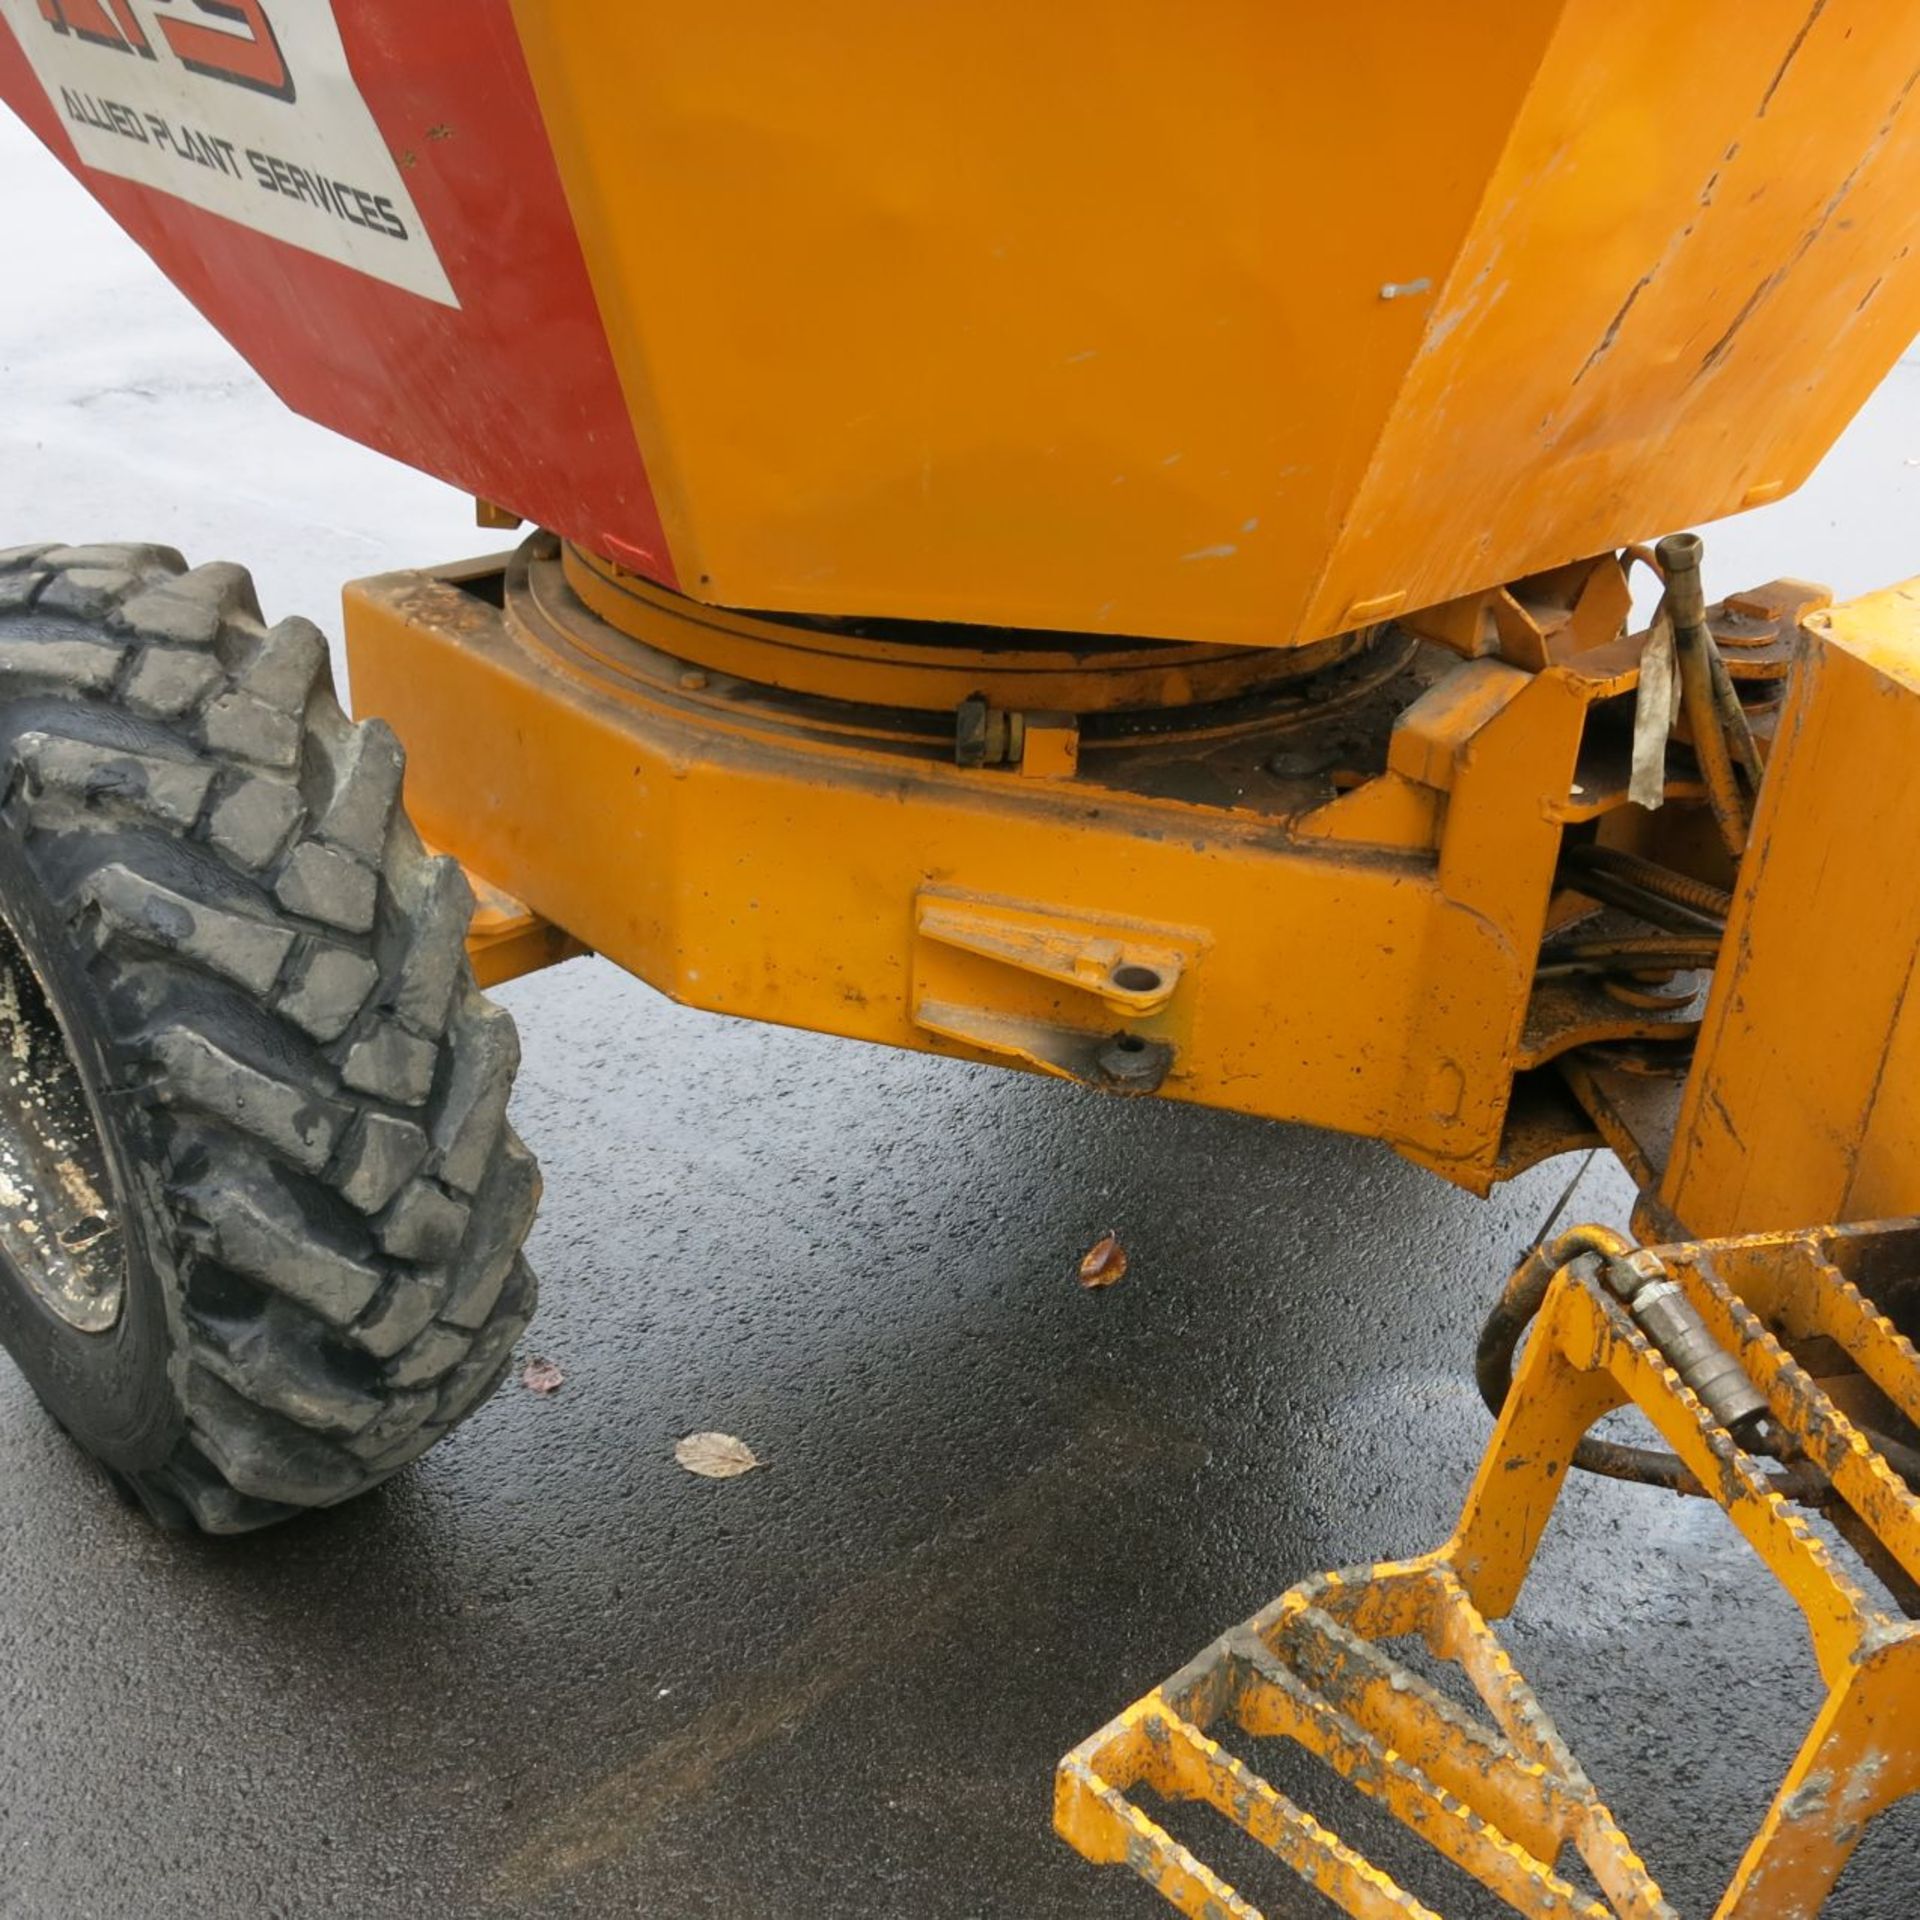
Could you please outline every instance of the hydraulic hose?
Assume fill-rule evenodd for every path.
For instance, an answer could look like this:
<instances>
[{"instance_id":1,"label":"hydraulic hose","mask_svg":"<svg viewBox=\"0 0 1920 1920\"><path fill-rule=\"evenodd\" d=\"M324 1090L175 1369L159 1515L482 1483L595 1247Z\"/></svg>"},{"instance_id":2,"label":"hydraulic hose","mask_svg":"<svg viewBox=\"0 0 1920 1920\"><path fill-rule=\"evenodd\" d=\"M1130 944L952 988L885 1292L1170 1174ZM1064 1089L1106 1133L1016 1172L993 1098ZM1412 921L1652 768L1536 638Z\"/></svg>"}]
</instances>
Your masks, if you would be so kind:
<instances>
[{"instance_id":1,"label":"hydraulic hose","mask_svg":"<svg viewBox=\"0 0 1920 1920\"><path fill-rule=\"evenodd\" d=\"M1475 1376L1483 1401L1497 1420L1511 1392L1515 1356L1527 1330L1537 1316L1556 1275L1572 1261L1589 1254L1614 1274L1608 1285L1617 1294L1629 1296L1645 1283L1625 1262L1633 1248L1623 1237L1604 1228L1583 1226L1530 1250L1507 1284L1483 1328L1476 1354ZM1692 1497L1708 1497L1706 1490L1678 1457L1671 1452L1600 1439L1590 1434L1579 1441L1572 1463L1580 1470ZM1811 1461L1788 1461L1772 1478L1772 1490L1801 1505L1822 1506L1832 1495L1830 1483ZM1864 1429L1868 1441L1908 1483L1920 1486L1920 1452L1877 1432Z\"/></svg>"},{"instance_id":2,"label":"hydraulic hose","mask_svg":"<svg viewBox=\"0 0 1920 1920\"><path fill-rule=\"evenodd\" d=\"M1729 743L1728 721L1715 690L1715 642L1706 625L1704 594L1699 569L1703 542L1694 534L1673 534L1660 541L1656 550L1667 584L1667 605L1673 628L1685 710L1694 751L1706 787L1709 806L1726 849L1736 864L1744 857L1748 835L1748 818Z\"/></svg>"},{"instance_id":3,"label":"hydraulic hose","mask_svg":"<svg viewBox=\"0 0 1920 1920\"><path fill-rule=\"evenodd\" d=\"M1509 1280L1485 1324L1476 1351L1475 1378L1485 1404L1496 1419L1502 1414L1511 1390L1515 1357L1524 1334L1537 1316L1554 1277L1573 1260L1590 1253L1605 1263L1623 1262L1630 1248L1622 1237L1602 1229L1580 1227L1531 1249ZM1703 1498L1707 1491L1677 1457L1669 1452L1608 1441L1587 1434L1577 1445L1573 1464L1583 1471Z\"/></svg>"}]
</instances>

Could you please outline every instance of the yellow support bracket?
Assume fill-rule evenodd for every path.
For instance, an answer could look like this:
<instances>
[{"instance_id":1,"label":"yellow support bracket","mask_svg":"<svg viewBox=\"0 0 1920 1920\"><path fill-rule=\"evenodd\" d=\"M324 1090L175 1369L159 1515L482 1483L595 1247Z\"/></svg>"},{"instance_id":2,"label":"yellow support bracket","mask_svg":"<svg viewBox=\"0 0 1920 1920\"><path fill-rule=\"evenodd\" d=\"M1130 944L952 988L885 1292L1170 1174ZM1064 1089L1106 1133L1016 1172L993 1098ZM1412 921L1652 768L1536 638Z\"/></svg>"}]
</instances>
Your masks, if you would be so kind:
<instances>
[{"instance_id":1,"label":"yellow support bracket","mask_svg":"<svg viewBox=\"0 0 1920 1920\"><path fill-rule=\"evenodd\" d=\"M541 917L521 901L468 872L468 879L476 902L468 930L467 949L478 985L489 990L507 981L591 952L585 945Z\"/></svg>"}]
</instances>

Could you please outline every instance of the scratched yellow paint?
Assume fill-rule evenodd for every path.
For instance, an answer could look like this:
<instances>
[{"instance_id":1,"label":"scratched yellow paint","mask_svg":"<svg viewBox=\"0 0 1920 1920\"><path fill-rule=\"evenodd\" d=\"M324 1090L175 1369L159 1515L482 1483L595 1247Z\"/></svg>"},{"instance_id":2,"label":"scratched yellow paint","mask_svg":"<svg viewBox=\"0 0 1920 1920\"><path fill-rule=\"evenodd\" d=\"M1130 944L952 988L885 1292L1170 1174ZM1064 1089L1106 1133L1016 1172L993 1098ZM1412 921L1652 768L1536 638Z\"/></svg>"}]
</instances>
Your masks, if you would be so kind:
<instances>
[{"instance_id":1,"label":"scratched yellow paint","mask_svg":"<svg viewBox=\"0 0 1920 1920\"><path fill-rule=\"evenodd\" d=\"M1776 493L1800 481L1920 323L1920 215L1919 9L1873 0L1556 0L1389 0L1346 8L1142 0L817 0L817 4L513 0L528 58L686 591L737 607L997 622L1263 645L1323 637L1384 610L1418 608Z\"/></svg>"},{"instance_id":2,"label":"scratched yellow paint","mask_svg":"<svg viewBox=\"0 0 1920 1920\"><path fill-rule=\"evenodd\" d=\"M1912 882L1920 840L1920 584L1918 579L1813 616L1814 634L1780 730L1728 930L1728 960L1719 968L1663 1189L1665 1201L1695 1232L1730 1232L1920 1212L1920 893Z\"/></svg>"}]
</instances>

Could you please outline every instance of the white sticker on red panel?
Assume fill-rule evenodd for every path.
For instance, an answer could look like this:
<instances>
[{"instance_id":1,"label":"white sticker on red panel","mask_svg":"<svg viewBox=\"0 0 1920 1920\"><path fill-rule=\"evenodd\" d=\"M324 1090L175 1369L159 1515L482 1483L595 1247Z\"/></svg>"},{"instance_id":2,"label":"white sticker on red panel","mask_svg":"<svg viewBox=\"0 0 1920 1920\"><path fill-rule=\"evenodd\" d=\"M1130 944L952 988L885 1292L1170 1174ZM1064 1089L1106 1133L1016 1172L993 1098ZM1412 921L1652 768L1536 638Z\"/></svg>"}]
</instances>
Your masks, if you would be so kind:
<instances>
[{"instance_id":1,"label":"white sticker on red panel","mask_svg":"<svg viewBox=\"0 0 1920 1920\"><path fill-rule=\"evenodd\" d=\"M86 166L144 185L444 305L459 304L390 151L349 68L330 0L0 0L0 16L11 26Z\"/></svg>"}]
</instances>

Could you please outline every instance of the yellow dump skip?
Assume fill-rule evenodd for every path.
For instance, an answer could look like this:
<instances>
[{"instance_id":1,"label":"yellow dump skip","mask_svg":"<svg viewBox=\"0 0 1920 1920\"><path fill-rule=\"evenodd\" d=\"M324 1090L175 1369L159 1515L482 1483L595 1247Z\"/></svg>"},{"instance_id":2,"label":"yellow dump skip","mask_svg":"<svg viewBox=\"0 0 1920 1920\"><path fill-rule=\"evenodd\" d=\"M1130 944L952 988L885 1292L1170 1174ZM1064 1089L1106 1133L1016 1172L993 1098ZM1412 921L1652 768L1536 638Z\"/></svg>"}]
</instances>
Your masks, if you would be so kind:
<instances>
[{"instance_id":1,"label":"yellow dump skip","mask_svg":"<svg viewBox=\"0 0 1920 1920\"><path fill-rule=\"evenodd\" d=\"M1874 0L1365 1L1342 7L1092 0L688 4L515 0L515 11L685 591L731 606L1009 623L1258 644L1310 640L1776 497L1802 481L1920 325L1920 9Z\"/></svg>"}]
</instances>

